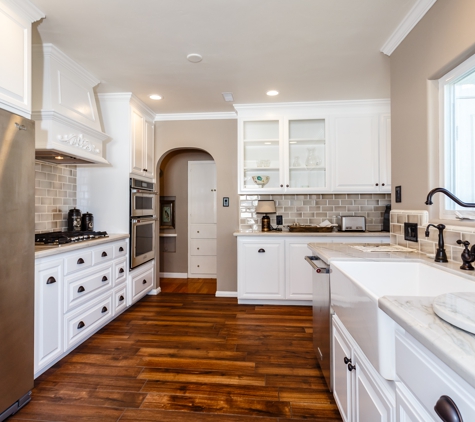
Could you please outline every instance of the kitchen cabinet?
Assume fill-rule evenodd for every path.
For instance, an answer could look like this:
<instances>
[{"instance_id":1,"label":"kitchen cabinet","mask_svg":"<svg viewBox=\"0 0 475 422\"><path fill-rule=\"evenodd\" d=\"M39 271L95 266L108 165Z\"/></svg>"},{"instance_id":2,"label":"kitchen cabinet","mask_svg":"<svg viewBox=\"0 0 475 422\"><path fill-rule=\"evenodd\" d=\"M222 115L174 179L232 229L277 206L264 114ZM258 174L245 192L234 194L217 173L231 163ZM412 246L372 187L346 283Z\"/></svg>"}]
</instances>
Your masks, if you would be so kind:
<instances>
[{"instance_id":1,"label":"kitchen cabinet","mask_svg":"<svg viewBox=\"0 0 475 422\"><path fill-rule=\"evenodd\" d=\"M374 368L336 315L333 315L332 336L333 360L333 394L344 422L360 421L385 422L395 421L395 397L389 381L385 380Z\"/></svg>"},{"instance_id":2,"label":"kitchen cabinet","mask_svg":"<svg viewBox=\"0 0 475 422\"><path fill-rule=\"evenodd\" d=\"M0 107L11 112L27 118L31 118L32 105L31 101L32 83L32 64L31 53L32 23L46 16L30 2L25 0L11 1L0 0L0 37L3 41L0 45L0 94Z\"/></svg>"},{"instance_id":3,"label":"kitchen cabinet","mask_svg":"<svg viewBox=\"0 0 475 422\"><path fill-rule=\"evenodd\" d=\"M131 141L131 166L130 173L139 176L149 179L154 179L154 130L153 121L147 119L141 111L132 107L131 112L132 138Z\"/></svg>"},{"instance_id":4,"label":"kitchen cabinet","mask_svg":"<svg viewBox=\"0 0 475 422\"><path fill-rule=\"evenodd\" d=\"M134 304L152 290L153 286L154 276L154 259L142 265L134 270L131 274L131 280L129 289L130 291L129 298L130 296L130 305Z\"/></svg>"}]
</instances>

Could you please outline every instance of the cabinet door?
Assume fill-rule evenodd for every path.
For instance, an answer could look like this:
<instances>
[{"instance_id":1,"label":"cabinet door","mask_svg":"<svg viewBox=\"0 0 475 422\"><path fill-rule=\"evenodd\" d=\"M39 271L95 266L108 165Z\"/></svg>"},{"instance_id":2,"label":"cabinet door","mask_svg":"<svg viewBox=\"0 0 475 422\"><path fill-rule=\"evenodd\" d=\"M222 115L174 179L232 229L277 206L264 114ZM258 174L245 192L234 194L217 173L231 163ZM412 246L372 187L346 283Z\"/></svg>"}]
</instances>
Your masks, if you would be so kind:
<instances>
[{"instance_id":1,"label":"cabinet door","mask_svg":"<svg viewBox=\"0 0 475 422\"><path fill-rule=\"evenodd\" d=\"M389 114L381 115L380 128L380 188L380 192L386 192L391 193L391 118Z\"/></svg>"},{"instance_id":2,"label":"cabinet door","mask_svg":"<svg viewBox=\"0 0 475 422\"><path fill-rule=\"evenodd\" d=\"M256 241L240 240L238 247L238 297L244 299L285 299L284 284L284 240L266 241Z\"/></svg>"},{"instance_id":3,"label":"cabinet door","mask_svg":"<svg viewBox=\"0 0 475 422\"><path fill-rule=\"evenodd\" d=\"M136 111L137 110L132 109L132 116L131 120L132 128L131 160L131 173L139 175L144 175L145 164L144 160L145 152L144 129L144 120L143 116Z\"/></svg>"},{"instance_id":4,"label":"cabinet door","mask_svg":"<svg viewBox=\"0 0 475 422\"><path fill-rule=\"evenodd\" d=\"M54 260L36 265L35 278L35 336L34 340L35 346L35 357L34 370L36 374L63 353L62 329L63 317L62 294L63 277L63 260Z\"/></svg>"},{"instance_id":5,"label":"cabinet door","mask_svg":"<svg viewBox=\"0 0 475 422\"><path fill-rule=\"evenodd\" d=\"M216 215L216 166L214 162L204 161L190 161L188 164L188 190L189 212L189 224L214 224L217 222Z\"/></svg>"},{"instance_id":6,"label":"cabinet door","mask_svg":"<svg viewBox=\"0 0 475 422\"><path fill-rule=\"evenodd\" d=\"M396 420L400 422L433 422L434 420L422 407L420 404L410 392L404 384L397 382L396 385Z\"/></svg>"},{"instance_id":7,"label":"cabinet door","mask_svg":"<svg viewBox=\"0 0 475 422\"><path fill-rule=\"evenodd\" d=\"M307 240L302 241L294 240L287 240L285 254L286 252L286 298L297 300L312 300L312 267L305 261L304 257L312 254L307 245L311 241L308 237Z\"/></svg>"},{"instance_id":8,"label":"cabinet door","mask_svg":"<svg viewBox=\"0 0 475 422\"><path fill-rule=\"evenodd\" d=\"M363 116L340 117L336 117L334 121L333 156L333 191L338 192L379 192L380 188L379 173L379 148L378 115L361 115Z\"/></svg>"},{"instance_id":9,"label":"cabinet door","mask_svg":"<svg viewBox=\"0 0 475 422\"><path fill-rule=\"evenodd\" d=\"M145 167L144 165L145 171L144 176L153 180L154 176L154 170L155 166L154 157L154 129L153 122L145 121L145 127L144 125L145 133L145 148L144 155L145 153L144 161Z\"/></svg>"}]
</instances>

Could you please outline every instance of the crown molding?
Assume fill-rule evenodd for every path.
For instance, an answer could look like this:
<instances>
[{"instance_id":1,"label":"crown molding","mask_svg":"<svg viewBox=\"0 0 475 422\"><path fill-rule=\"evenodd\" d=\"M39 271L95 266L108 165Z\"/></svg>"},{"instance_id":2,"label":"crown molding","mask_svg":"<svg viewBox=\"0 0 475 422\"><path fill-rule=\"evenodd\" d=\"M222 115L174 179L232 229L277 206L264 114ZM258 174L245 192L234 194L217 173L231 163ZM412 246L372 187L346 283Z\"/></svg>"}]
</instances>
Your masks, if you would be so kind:
<instances>
[{"instance_id":1,"label":"crown molding","mask_svg":"<svg viewBox=\"0 0 475 422\"><path fill-rule=\"evenodd\" d=\"M18 11L24 14L28 19L32 23L37 21L43 18L45 18L45 14L41 10L28 0L1 0L6 4L13 9Z\"/></svg>"},{"instance_id":2,"label":"crown molding","mask_svg":"<svg viewBox=\"0 0 475 422\"><path fill-rule=\"evenodd\" d=\"M192 120L212 120L233 119L237 119L237 112L211 112L209 113L187 113L165 114L156 114L154 121L169 121Z\"/></svg>"},{"instance_id":3,"label":"crown molding","mask_svg":"<svg viewBox=\"0 0 475 422\"><path fill-rule=\"evenodd\" d=\"M331 107L354 106L377 106L381 105L384 106L390 104L390 99L366 99L364 100L340 100L324 101L302 102L271 103L241 104L235 104L234 107L237 111L263 109L269 110L274 109L297 108L297 107L309 109L319 107Z\"/></svg>"},{"instance_id":4,"label":"crown molding","mask_svg":"<svg viewBox=\"0 0 475 422\"><path fill-rule=\"evenodd\" d=\"M141 108L144 113L148 114L150 119L154 120L156 113L139 99L136 95L131 92L123 92L121 93L100 93L96 94L99 100L104 101L109 101L109 102L113 101L122 102L126 101L135 106Z\"/></svg>"},{"instance_id":5,"label":"crown molding","mask_svg":"<svg viewBox=\"0 0 475 422\"><path fill-rule=\"evenodd\" d=\"M434 4L438 0L418 0L409 12L404 18L383 46L380 51L386 55L390 56L394 51Z\"/></svg>"}]
</instances>

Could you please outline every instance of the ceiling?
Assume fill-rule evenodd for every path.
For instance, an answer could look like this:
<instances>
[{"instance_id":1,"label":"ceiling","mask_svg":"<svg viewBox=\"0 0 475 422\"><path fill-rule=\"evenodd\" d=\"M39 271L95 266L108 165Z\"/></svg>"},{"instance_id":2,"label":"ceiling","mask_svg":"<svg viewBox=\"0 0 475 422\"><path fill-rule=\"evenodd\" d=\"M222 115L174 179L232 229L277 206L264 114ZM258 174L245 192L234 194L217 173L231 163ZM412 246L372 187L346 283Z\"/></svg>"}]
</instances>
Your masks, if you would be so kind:
<instances>
[{"instance_id":1,"label":"ceiling","mask_svg":"<svg viewBox=\"0 0 475 422\"><path fill-rule=\"evenodd\" d=\"M389 98L389 59L380 49L417 0L136 0L31 0L47 17L34 25L33 43L52 43L100 80L96 92L132 92L157 113L233 112L233 103L223 101L222 92L233 92L235 104ZM202 63L191 63L185 58L190 52L203 55ZM281 92L277 97L269 97L265 94L270 88ZM149 99L149 94L159 94L164 97L159 102Z\"/></svg>"}]
</instances>

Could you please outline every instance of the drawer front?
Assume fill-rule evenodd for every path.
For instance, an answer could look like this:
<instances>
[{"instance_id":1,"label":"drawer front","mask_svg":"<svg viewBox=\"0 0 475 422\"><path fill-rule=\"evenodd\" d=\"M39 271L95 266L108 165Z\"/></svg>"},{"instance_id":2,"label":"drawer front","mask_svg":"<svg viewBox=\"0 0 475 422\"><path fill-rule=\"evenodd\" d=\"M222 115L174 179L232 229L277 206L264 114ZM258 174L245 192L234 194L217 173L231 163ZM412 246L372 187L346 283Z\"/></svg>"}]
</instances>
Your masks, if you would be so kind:
<instances>
[{"instance_id":1,"label":"drawer front","mask_svg":"<svg viewBox=\"0 0 475 422\"><path fill-rule=\"evenodd\" d=\"M193 239L204 238L212 239L216 239L216 224L193 224L191 225L190 226L190 230L189 237Z\"/></svg>"},{"instance_id":2,"label":"drawer front","mask_svg":"<svg viewBox=\"0 0 475 422\"><path fill-rule=\"evenodd\" d=\"M107 243L100 247L94 249L93 252L93 265L99 265L103 263L107 262L113 259L113 257L114 249L112 244Z\"/></svg>"},{"instance_id":3,"label":"drawer front","mask_svg":"<svg viewBox=\"0 0 475 422\"><path fill-rule=\"evenodd\" d=\"M124 239L124 241L122 241L114 243L113 247L114 251L114 258L125 257L126 257L127 253L127 243Z\"/></svg>"},{"instance_id":4,"label":"drawer front","mask_svg":"<svg viewBox=\"0 0 475 422\"><path fill-rule=\"evenodd\" d=\"M112 286L113 279L112 278L112 267L109 265L97 270L86 275L82 275L79 277L73 277L66 281L66 286L65 307L66 311L85 303L87 301L89 301L100 295Z\"/></svg>"},{"instance_id":5,"label":"drawer front","mask_svg":"<svg viewBox=\"0 0 475 422\"><path fill-rule=\"evenodd\" d=\"M127 266L126 259L122 259L122 260L115 261L113 266L114 268L115 281L115 285L117 285L121 284L125 282L127 278Z\"/></svg>"},{"instance_id":6,"label":"drawer front","mask_svg":"<svg viewBox=\"0 0 475 422\"><path fill-rule=\"evenodd\" d=\"M441 361L421 346L413 339L397 332L396 337L396 374L435 421L440 419L435 412L434 407L439 399L443 395L447 395L454 401L460 412L464 421L475 421L475 403L473 399L475 395L475 389L463 380Z\"/></svg>"},{"instance_id":7,"label":"drawer front","mask_svg":"<svg viewBox=\"0 0 475 422\"><path fill-rule=\"evenodd\" d=\"M134 299L146 290L150 290L153 285L153 267L151 269L134 277L132 282L133 294L133 299Z\"/></svg>"},{"instance_id":8,"label":"drawer front","mask_svg":"<svg viewBox=\"0 0 475 422\"><path fill-rule=\"evenodd\" d=\"M190 239L190 254L195 256L212 255L216 255L216 239Z\"/></svg>"},{"instance_id":9,"label":"drawer front","mask_svg":"<svg viewBox=\"0 0 475 422\"><path fill-rule=\"evenodd\" d=\"M88 250L83 250L73 254L65 258L65 275L73 273L77 271L89 268L92 266L92 251Z\"/></svg>"},{"instance_id":10,"label":"drawer front","mask_svg":"<svg viewBox=\"0 0 475 422\"><path fill-rule=\"evenodd\" d=\"M66 316L65 319L65 349L67 350L91 335L94 331L111 319L113 312L112 291L109 294L96 301L89 306L87 306L78 311Z\"/></svg>"},{"instance_id":11,"label":"drawer front","mask_svg":"<svg viewBox=\"0 0 475 422\"><path fill-rule=\"evenodd\" d=\"M199 274L216 274L217 264L216 256L190 256L190 265L189 272Z\"/></svg>"},{"instance_id":12,"label":"drawer front","mask_svg":"<svg viewBox=\"0 0 475 422\"><path fill-rule=\"evenodd\" d=\"M114 315L116 315L126 309L127 306L126 285L114 290Z\"/></svg>"}]
</instances>

